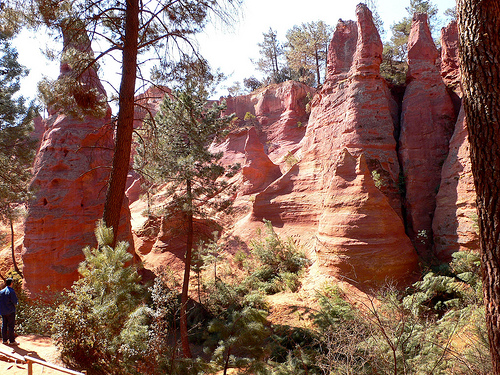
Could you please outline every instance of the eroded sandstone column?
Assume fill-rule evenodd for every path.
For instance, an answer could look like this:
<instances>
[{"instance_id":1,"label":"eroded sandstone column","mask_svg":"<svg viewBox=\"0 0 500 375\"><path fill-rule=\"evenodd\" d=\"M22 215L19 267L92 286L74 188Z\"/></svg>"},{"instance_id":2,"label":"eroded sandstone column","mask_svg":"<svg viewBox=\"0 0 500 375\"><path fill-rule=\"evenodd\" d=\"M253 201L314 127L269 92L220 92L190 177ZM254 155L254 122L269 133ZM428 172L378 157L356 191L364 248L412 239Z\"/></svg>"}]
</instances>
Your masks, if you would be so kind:
<instances>
[{"instance_id":1,"label":"eroded sandstone column","mask_svg":"<svg viewBox=\"0 0 500 375\"><path fill-rule=\"evenodd\" d=\"M114 140L113 136L114 130L111 121L111 109L105 104L106 98L104 89L94 69L89 67L77 79L78 83L69 102L74 107L66 108L56 101L51 105L49 118L43 120L45 131L34 164L34 175L32 183L36 197L29 205L25 226L25 233L22 256L24 265L25 286L32 294L42 294L49 286L51 291L59 291L65 288L69 288L78 277L77 267L84 258L82 250L86 245L95 246L96 242L94 232L97 220L102 217L107 183L112 162ZM64 33L65 52L78 51L91 55L90 42L86 36ZM122 208L123 218L120 229L120 239L128 240L133 250L128 203L124 201ZM72 62L62 62L59 80L63 80L74 73ZM93 106L97 103L105 103L104 111L94 111ZM83 110L97 113L79 116L66 112L77 113Z\"/></svg>"},{"instance_id":2,"label":"eroded sandstone column","mask_svg":"<svg viewBox=\"0 0 500 375\"><path fill-rule=\"evenodd\" d=\"M405 202L407 218L407 229L410 237L420 255L427 259L431 256L432 246L432 222L436 204L436 195L439 189L441 178L441 170L448 153L448 145L455 125L455 114L452 101L441 78L440 72L436 66L438 53L431 36L427 21L427 15L417 13L413 18L411 31L408 43L408 61L409 69L407 75L408 84L404 96L402 106L400 144L399 155L403 171L406 190Z\"/></svg>"}]
</instances>

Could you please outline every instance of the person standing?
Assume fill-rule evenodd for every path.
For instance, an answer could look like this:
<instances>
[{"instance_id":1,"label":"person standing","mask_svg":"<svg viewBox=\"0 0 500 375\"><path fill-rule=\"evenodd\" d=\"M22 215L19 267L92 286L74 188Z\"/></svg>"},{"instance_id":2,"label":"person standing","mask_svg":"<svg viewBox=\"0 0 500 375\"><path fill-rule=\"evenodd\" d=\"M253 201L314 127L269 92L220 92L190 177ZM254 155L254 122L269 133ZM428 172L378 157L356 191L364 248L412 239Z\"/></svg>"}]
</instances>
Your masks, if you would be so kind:
<instances>
[{"instance_id":1,"label":"person standing","mask_svg":"<svg viewBox=\"0 0 500 375\"><path fill-rule=\"evenodd\" d=\"M7 278L5 282L6 285L5 288L0 291L0 314L2 317L2 336L3 344L17 345L15 338L14 330L15 324L15 318L16 306L18 302L17 296L13 288L11 287L13 280L12 278Z\"/></svg>"}]
</instances>

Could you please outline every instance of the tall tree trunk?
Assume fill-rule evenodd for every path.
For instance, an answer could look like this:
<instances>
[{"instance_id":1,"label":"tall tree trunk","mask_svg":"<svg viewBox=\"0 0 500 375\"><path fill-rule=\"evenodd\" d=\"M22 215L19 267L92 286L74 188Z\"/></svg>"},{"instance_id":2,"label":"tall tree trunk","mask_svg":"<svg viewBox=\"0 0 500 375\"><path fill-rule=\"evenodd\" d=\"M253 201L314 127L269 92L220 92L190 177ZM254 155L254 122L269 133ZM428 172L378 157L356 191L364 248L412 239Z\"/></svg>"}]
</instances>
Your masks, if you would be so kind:
<instances>
[{"instance_id":1,"label":"tall tree trunk","mask_svg":"<svg viewBox=\"0 0 500 375\"><path fill-rule=\"evenodd\" d=\"M18 267L15 256L15 236L14 231L13 222L12 218L9 218L11 235L11 251L14 269L15 269L15 272L23 278L24 277L22 273Z\"/></svg>"},{"instance_id":2,"label":"tall tree trunk","mask_svg":"<svg viewBox=\"0 0 500 375\"><path fill-rule=\"evenodd\" d=\"M500 224L500 55L500 2L496 0L459 0L457 6L460 43L460 61L462 73L464 97L463 102L469 134L472 168L477 196L483 280L483 285L490 350L495 374L500 375Z\"/></svg>"},{"instance_id":3,"label":"tall tree trunk","mask_svg":"<svg viewBox=\"0 0 500 375\"><path fill-rule=\"evenodd\" d=\"M315 48L315 59L316 71L317 81L317 85L318 87L321 83L320 68L320 60L318 48Z\"/></svg>"},{"instance_id":4,"label":"tall tree trunk","mask_svg":"<svg viewBox=\"0 0 500 375\"><path fill-rule=\"evenodd\" d=\"M138 41L139 21L139 0L127 0L125 20L125 33L123 49L122 74L119 95L119 107L113 163L107 191L103 217L106 226L113 228L114 237L113 246L115 245L118 231L121 213L125 192L126 180L129 169L132 139L134 114L134 101L137 66Z\"/></svg>"},{"instance_id":5,"label":"tall tree trunk","mask_svg":"<svg viewBox=\"0 0 500 375\"><path fill-rule=\"evenodd\" d=\"M187 308L189 284L193 242L193 236L194 232L193 225L192 198L191 183L188 179L186 186L186 192L189 206L187 214L187 238L186 243L185 266L181 297L180 318L180 327L181 343L184 357L191 358L192 356L189 343L187 323Z\"/></svg>"}]
</instances>

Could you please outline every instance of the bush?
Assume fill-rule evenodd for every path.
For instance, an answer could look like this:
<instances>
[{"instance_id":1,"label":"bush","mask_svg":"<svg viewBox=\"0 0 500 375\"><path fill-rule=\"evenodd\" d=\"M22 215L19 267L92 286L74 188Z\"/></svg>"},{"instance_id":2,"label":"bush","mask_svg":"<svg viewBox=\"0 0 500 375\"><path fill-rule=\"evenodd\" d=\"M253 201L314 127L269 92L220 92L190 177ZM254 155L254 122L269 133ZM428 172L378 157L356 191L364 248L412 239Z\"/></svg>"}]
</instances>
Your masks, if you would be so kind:
<instances>
[{"instance_id":1,"label":"bush","mask_svg":"<svg viewBox=\"0 0 500 375\"><path fill-rule=\"evenodd\" d=\"M30 299L20 286L16 291L19 301L16 310L16 332L21 335L34 334L45 336L50 336L52 332L53 319L56 309L59 304L63 303L64 299L63 295L52 295L48 292L46 297L35 300Z\"/></svg>"},{"instance_id":2,"label":"bush","mask_svg":"<svg viewBox=\"0 0 500 375\"><path fill-rule=\"evenodd\" d=\"M288 289L294 292L298 290L300 286L299 276L302 270L308 263L304 253L298 248L296 243L290 237L283 242L274 231L270 221L265 221L266 237L263 239L254 240L250 244L256 264L250 265L254 270L250 275L245 282L250 289L255 288L263 291L267 294L274 294Z\"/></svg>"},{"instance_id":3,"label":"bush","mask_svg":"<svg viewBox=\"0 0 500 375\"><path fill-rule=\"evenodd\" d=\"M61 351L61 355L64 361L77 366L90 366L91 370L106 374L134 374L135 361L142 356L146 348L148 336L147 320L148 310L142 303L145 294L143 289L139 284L139 277L134 267L125 265L133 257L127 250L128 245L122 241L113 249L110 245L113 238L112 230L104 227L101 223L95 230L98 248L92 249L88 247L83 250L86 260L80 264L79 271L81 278L75 282L67 294L65 303L59 305L55 311L53 329L53 339Z\"/></svg>"}]
</instances>

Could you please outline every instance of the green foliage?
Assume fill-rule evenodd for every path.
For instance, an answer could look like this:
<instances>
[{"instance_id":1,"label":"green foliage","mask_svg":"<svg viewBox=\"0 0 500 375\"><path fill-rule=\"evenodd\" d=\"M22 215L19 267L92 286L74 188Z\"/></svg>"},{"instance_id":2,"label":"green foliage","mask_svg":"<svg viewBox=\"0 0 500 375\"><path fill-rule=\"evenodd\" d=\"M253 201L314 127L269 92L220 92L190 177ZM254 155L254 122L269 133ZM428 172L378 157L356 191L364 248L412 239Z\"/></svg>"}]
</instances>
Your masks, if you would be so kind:
<instances>
[{"instance_id":1,"label":"green foliage","mask_svg":"<svg viewBox=\"0 0 500 375\"><path fill-rule=\"evenodd\" d=\"M375 185L378 189L382 188L385 184L385 180L384 182L383 180L380 173L376 170L373 170L371 173L373 181L374 181Z\"/></svg>"},{"instance_id":2,"label":"green foliage","mask_svg":"<svg viewBox=\"0 0 500 375\"><path fill-rule=\"evenodd\" d=\"M95 83L96 78L91 76L97 75L98 66L93 66L95 59L93 53L79 50L78 46L72 45L66 48L61 59L61 64L66 64L68 68L65 74L59 76L56 80L52 80L45 78L38 83L39 96L46 107L66 113L77 118L82 119L86 116L92 116L96 118L101 118L105 117L108 109L108 105L106 96L101 89ZM90 42L87 37L83 43L90 45ZM78 33L78 38L82 38L84 34ZM73 36L69 38L77 38Z\"/></svg>"},{"instance_id":3,"label":"green foliage","mask_svg":"<svg viewBox=\"0 0 500 375\"><path fill-rule=\"evenodd\" d=\"M360 308L356 309L343 300L345 296L335 289L327 289L319 297L321 309L313 316L321 334L319 344L321 348L317 361L324 373L335 374L441 374L488 374L491 368L489 357L481 295L479 260L475 253L455 253L449 267L442 268L449 275L428 274L404 295L392 287L386 287L379 290L375 296L366 296L356 301Z\"/></svg>"},{"instance_id":4,"label":"green foliage","mask_svg":"<svg viewBox=\"0 0 500 375\"><path fill-rule=\"evenodd\" d=\"M151 298L150 309L150 320L147 344L147 349L144 354L138 361L138 369L140 374L147 375L155 375L160 373L179 374L175 371L179 365L176 360L177 343L175 339L176 331L178 325L177 321L180 308L178 293L175 289L176 285L172 285L166 276L169 274L163 269L159 269L160 276L156 277L153 285L150 289Z\"/></svg>"},{"instance_id":5,"label":"green foliage","mask_svg":"<svg viewBox=\"0 0 500 375\"><path fill-rule=\"evenodd\" d=\"M30 299L26 293L21 287L21 283L19 282L19 287L15 287L18 298L18 304L16 308L16 332L21 335L34 334L44 336L50 336L52 332L53 319L56 310L59 305L65 302L63 295L51 295L50 291L47 291L47 295L35 300Z\"/></svg>"},{"instance_id":6,"label":"green foliage","mask_svg":"<svg viewBox=\"0 0 500 375\"><path fill-rule=\"evenodd\" d=\"M138 140L137 156L135 160L135 166L146 179L158 183L168 182L170 189L167 194L171 199L170 205L176 210L194 215L203 215L212 212L228 211L232 202L224 193L230 193L230 186L223 177L231 178L240 166L234 166L226 169L219 161L223 154L210 152L208 148L213 139L219 139L225 135L233 116L221 116L222 111L226 108L224 103L214 103L208 107L208 95L204 85L189 81L184 88L173 92L172 97L165 97L155 118L145 121L143 128L144 133Z\"/></svg>"},{"instance_id":7,"label":"green foliage","mask_svg":"<svg viewBox=\"0 0 500 375\"><path fill-rule=\"evenodd\" d=\"M243 83L245 88L246 88L251 92L255 91L263 85L263 83L253 76L251 76L251 77L243 79Z\"/></svg>"},{"instance_id":8,"label":"green foliage","mask_svg":"<svg viewBox=\"0 0 500 375\"><path fill-rule=\"evenodd\" d=\"M456 6L455 7L446 9L444 12L444 16L447 18L447 22L456 21L457 17L457 13Z\"/></svg>"},{"instance_id":9,"label":"green foliage","mask_svg":"<svg viewBox=\"0 0 500 375\"><path fill-rule=\"evenodd\" d=\"M286 81L282 74L283 69L281 60L284 54L283 47L277 38L277 32L270 28L268 32L263 34L263 42L259 43L261 58L255 62L257 69L268 75L267 76L266 81L269 83L278 83Z\"/></svg>"},{"instance_id":10,"label":"green foliage","mask_svg":"<svg viewBox=\"0 0 500 375\"><path fill-rule=\"evenodd\" d=\"M256 117L256 116L249 112L246 112L244 118L245 121L251 121L257 118Z\"/></svg>"},{"instance_id":11,"label":"green foliage","mask_svg":"<svg viewBox=\"0 0 500 375\"><path fill-rule=\"evenodd\" d=\"M27 70L18 63L16 50L11 47L9 39L6 34L0 33L0 220L6 223L14 220L21 215L19 203L23 203L31 197L29 186L32 177L31 168L35 153L36 141L30 137L33 129L32 120L36 113L36 108L31 104L28 108L23 97L19 96L20 84L20 79L27 74Z\"/></svg>"},{"instance_id":12,"label":"green foliage","mask_svg":"<svg viewBox=\"0 0 500 375\"><path fill-rule=\"evenodd\" d=\"M258 239L251 242L252 254L255 258L256 264L252 265L253 271L245 281L251 289L257 289L261 290L267 294L273 294L285 290L296 291L300 286L300 271L307 265L307 260L302 252L297 247L296 243L290 238L284 241L280 239L273 229L271 221L264 221L265 225L266 235L265 239Z\"/></svg>"},{"instance_id":13,"label":"green foliage","mask_svg":"<svg viewBox=\"0 0 500 375\"><path fill-rule=\"evenodd\" d=\"M299 160L298 160L296 156L289 151L288 152L284 157L284 161L288 168L288 169L292 168L295 164L297 164Z\"/></svg>"},{"instance_id":14,"label":"green foliage","mask_svg":"<svg viewBox=\"0 0 500 375\"><path fill-rule=\"evenodd\" d=\"M218 281L209 282L205 285L207 298L205 301L205 306L213 316L224 316L229 312L233 310L243 310L246 306L260 310L268 310L269 306L265 300L262 292L258 290L252 290L246 282L233 283L225 282L221 280L216 280Z\"/></svg>"},{"instance_id":15,"label":"green foliage","mask_svg":"<svg viewBox=\"0 0 500 375\"><path fill-rule=\"evenodd\" d=\"M463 308L470 304L478 304L482 299L482 284L480 276L480 260L478 254L467 252L457 252L452 255L453 259L449 266L448 275L441 275L430 272L425 275L422 281L416 282L413 286L415 291L410 295L403 299L403 304L406 308L417 309L412 311L415 315L421 315L431 313L441 316L447 311L453 308Z\"/></svg>"},{"instance_id":16,"label":"green foliage","mask_svg":"<svg viewBox=\"0 0 500 375\"><path fill-rule=\"evenodd\" d=\"M135 268L126 264L133 256L127 252L128 245L123 242L118 243L114 249L110 245L113 239L112 230L99 224L95 231L98 244L97 248L92 249L88 247L84 249L86 260L80 264L79 271L81 277L68 292L65 303L59 305L55 312L53 328L53 339L61 351L62 358L69 363L82 366L89 366L97 371L110 374L124 374L133 373L134 361L143 354L146 347L148 335L147 323L148 309L141 304L145 292L139 283L139 277Z\"/></svg>"},{"instance_id":17,"label":"green foliage","mask_svg":"<svg viewBox=\"0 0 500 375\"><path fill-rule=\"evenodd\" d=\"M352 305L345 301L343 294L338 288L332 285L325 285L323 291L317 293L319 303L321 308L318 312L313 315L314 323L320 330L324 332L331 328L331 327L345 322L354 320L356 316L355 311Z\"/></svg>"},{"instance_id":18,"label":"green foliage","mask_svg":"<svg viewBox=\"0 0 500 375\"><path fill-rule=\"evenodd\" d=\"M242 89L241 84L239 81L235 81L232 85L227 87L228 92L230 96L236 96L244 94Z\"/></svg>"},{"instance_id":19,"label":"green foliage","mask_svg":"<svg viewBox=\"0 0 500 375\"><path fill-rule=\"evenodd\" d=\"M401 85L405 83L406 79L406 73L408 68L406 60L407 54L407 43L410 32L413 15L417 12L428 14L428 21L432 33L436 26L436 21L438 9L430 0L410 0L410 6L406 7L407 15L401 21L394 23L391 27L392 35L389 42L385 44L383 52L383 59L381 65L381 75L391 83L397 85Z\"/></svg>"},{"instance_id":20,"label":"green foliage","mask_svg":"<svg viewBox=\"0 0 500 375\"><path fill-rule=\"evenodd\" d=\"M267 348L262 343L270 336L270 332L267 326L266 316L266 312L252 307L246 307L240 310L233 310L226 316L222 319L214 319L210 324L208 328L210 332L214 333L217 345L212 354L212 362L222 369L225 373L229 367L236 367L240 369L244 368L247 373L254 373L256 368L262 367L261 361L266 354Z\"/></svg>"},{"instance_id":21,"label":"green foliage","mask_svg":"<svg viewBox=\"0 0 500 375\"><path fill-rule=\"evenodd\" d=\"M300 26L296 25L291 29L287 31L286 37L287 39L285 54L287 59L288 67L293 71L292 78L304 83L311 86L321 84L321 70L326 66L326 58L328 45L331 37L331 28L321 20L316 22L302 23Z\"/></svg>"}]
</instances>

